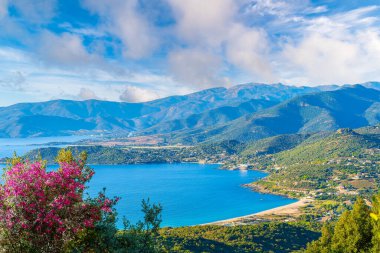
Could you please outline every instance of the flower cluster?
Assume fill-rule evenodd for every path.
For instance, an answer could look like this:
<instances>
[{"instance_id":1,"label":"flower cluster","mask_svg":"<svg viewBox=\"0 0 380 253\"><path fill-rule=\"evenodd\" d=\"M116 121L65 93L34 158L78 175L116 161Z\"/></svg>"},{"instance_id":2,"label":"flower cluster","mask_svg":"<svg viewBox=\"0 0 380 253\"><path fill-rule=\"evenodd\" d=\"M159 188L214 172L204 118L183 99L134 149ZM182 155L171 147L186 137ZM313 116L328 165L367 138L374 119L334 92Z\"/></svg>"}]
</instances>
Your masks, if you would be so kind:
<instances>
[{"instance_id":1,"label":"flower cluster","mask_svg":"<svg viewBox=\"0 0 380 253\"><path fill-rule=\"evenodd\" d=\"M84 166L83 163L74 160L67 162L61 162L58 170L52 171L48 171L43 162L19 162L8 169L5 173L4 177L5 181L3 185L0 185L0 225L2 229L6 231L9 238L18 237L34 246L43 245L47 245L51 240L51 245L56 245L59 249L67 241L75 237L78 232L84 229L93 227L97 222L101 220L104 213L111 213L118 199L107 199L104 194L100 194L97 199L87 200L83 198L86 183L91 179L94 173L92 170Z\"/></svg>"}]
</instances>

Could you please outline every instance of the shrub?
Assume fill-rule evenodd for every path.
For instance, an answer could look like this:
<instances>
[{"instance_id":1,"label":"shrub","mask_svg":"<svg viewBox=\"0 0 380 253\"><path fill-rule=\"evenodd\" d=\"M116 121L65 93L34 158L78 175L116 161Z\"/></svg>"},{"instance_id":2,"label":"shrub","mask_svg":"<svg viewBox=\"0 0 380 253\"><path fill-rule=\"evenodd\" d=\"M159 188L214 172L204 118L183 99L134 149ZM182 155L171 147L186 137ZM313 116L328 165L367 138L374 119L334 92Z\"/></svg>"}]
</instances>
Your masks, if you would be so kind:
<instances>
[{"instance_id":1,"label":"shrub","mask_svg":"<svg viewBox=\"0 0 380 253\"><path fill-rule=\"evenodd\" d=\"M80 156L84 159L75 160L68 151L63 150L58 157L59 169L54 171L47 171L44 161L30 162L17 158L12 160L11 165L4 171L4 184L0 186L0 212L1 244L5 252L61 252L71 240L75 239L79 233L87 229L94 228L96 223L100 221L105 214L114 212L112 208L118 199L110 199L101 194L96 199L84 199L85 184L92 178L94 171L85 165L85 155Z\"/></svg>"}]
</instances>

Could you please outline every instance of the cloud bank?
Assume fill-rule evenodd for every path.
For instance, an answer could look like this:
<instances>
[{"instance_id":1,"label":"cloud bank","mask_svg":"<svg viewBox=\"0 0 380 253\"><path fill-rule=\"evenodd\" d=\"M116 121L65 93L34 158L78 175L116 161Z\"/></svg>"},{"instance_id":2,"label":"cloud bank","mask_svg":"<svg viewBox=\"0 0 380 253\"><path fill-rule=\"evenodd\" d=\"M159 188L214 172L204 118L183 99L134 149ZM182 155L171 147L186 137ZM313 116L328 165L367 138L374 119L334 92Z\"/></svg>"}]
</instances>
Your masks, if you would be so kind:
<instances>
[{"instance_id":1,"label":"cloud bank","mask_svg":"<svg viewBox=\"0 0 380 253\"><path fill-rule=\"evenodd\" d=\"M331 4L324 2L301 0L286 1L282 0L159 0L154 2L145 0L115 0L103 1L89 0L71 1L41 0L33 2L24 0L0 0L0 57L0 85L5 95L14 94L14 102L47 100L53 98L86 99L102 99L133 102L149 100L164 96L190 92L209 87L224 86L245 82L284 83L294 85L309 85L357 83L380 79L380 6L354 1L350 4Z\"/></svg>"}]
</instances>

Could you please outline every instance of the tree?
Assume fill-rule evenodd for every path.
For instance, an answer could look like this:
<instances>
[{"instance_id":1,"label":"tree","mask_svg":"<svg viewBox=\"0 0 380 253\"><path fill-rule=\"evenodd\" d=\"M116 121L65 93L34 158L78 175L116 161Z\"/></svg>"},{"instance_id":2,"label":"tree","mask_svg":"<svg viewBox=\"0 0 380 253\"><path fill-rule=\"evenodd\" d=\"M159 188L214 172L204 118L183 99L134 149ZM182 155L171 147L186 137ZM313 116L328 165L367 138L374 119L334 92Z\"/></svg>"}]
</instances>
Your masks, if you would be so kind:
<instances>
[{"instance_id":1,"label":"tree","mask_svg":"<svg viewBox=\"0 0 380 253\"><path fill-rule=\"evenodd\" d=\"M148 201L142 200L142 211L144 214L144 220L139 222L135 225L129 224L131 223L124 219L124 229L121 233L118 238L123 249L128 249L127 253L145 253L158 252L160 251L160 247L158 238L158 234L161 222L162 221L161 216L162 207L159 205L151 205L148 198Z\"/></svg>"},{"instance_id":2,"label":"tree","mask_svg":"<svg viewBox=\"0 0 380 253\"><path fill-rule=\"evenodd\" d=\"M333 234L333 227L329 224L327 223L323 225L322 229L322 233L321 237L317 240L312 242L307 245L307 250L306 248L305 253L330 253L331 251L331 245Z\"/></svg>"},{"instance_id":3,"label":"tree","mask_svg":"<svg viewBox=\"0 0 380 253\"><path fill-rule=\"evenodd\" d=\"M345 252L349 253L364 252L369 252L372 247L372 223L369 213L370 215L369 209L362 198L358 197L353 207L353 210L345 212L338 221L334 229L334 235L333 235L331 248L333 252Z\"/></svg>"},{"instance_id":4,"label":"tree","mask_svg":"<svg viewBox=\"0 0 380 253\"><path fill-rule=\"evenodd\" d=\"M322 234L319 240L309 243L305 251L307 253L327 253L331 252L338 253L364 253L371 252L373 243L373 226L370 214L369 207L367 206L362 198L358 197L351 211L344 212L334 226L330 224L325 224L322 229ZM379 252L378 250L373 252Z\"/></svg>"},{"instance_id":5,"label":"tree","mask_svg":"<svg viewBox=\"0 0 380 253\"><path fill-rule=\"evenodd\" d=\"M380 194L376 194L378 195L373 196L372 202L372 206L371 215L373 223L373 229L372 233L373 233L372 241L373 247L372 251L375 252L380 252L380 206Z\"/></svg>"},{"instance_id":6,"label":"tree","mask_svg":"<svg viewBox=\"0 0 380 253\"><path fill-rule=\"evenodd\" d=\"M116 226L116 212L107 213L100 222L97 223L93 229L83 231L78 237L77 240L71 242L68 252L73 253L91 252L98 253L110 252L125 253L156 253L161 252L161 249L158 232L161 221L161 215L162 207L159 205L152 205L147 201L142 200L142 211L144 214L144 220L134 225L125 219L124 222L124 229L118 230Z\"/></svg>"}]
</instances>

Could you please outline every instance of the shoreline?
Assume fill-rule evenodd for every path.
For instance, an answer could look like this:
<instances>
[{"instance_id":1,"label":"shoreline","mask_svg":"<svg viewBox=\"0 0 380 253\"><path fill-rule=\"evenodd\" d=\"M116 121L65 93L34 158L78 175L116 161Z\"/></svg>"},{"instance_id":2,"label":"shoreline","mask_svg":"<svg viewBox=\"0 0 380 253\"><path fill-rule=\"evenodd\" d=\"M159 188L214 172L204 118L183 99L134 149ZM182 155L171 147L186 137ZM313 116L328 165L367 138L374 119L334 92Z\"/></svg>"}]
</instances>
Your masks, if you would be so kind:
<instances>
[{"instance_id":1,"label":"shoreline","mask_svg":"<svg viewBox=\"0 0 380 253\"><path fill-rule=\"evenodd\" d=\"M314 199L305 197L300 199L296 202L281 206L262 211L255 213L246 215L213 222L208 223L200 224L201 226L208 225L237 225L252 222L258 220L260 220L266 216L275 215L275 216L286 215L295 215L295 216L299 214L299 208L302 207L306 206L314 201Z\"/></svg>"},{"instance_id":2,"label":"shoreline","mask_svg":"<svg viewBox=\"0 0 380 253\"><path fill-rule=\"evenodd\" d=\"M239 225L256 223L261 221L268 220L266 216L274 215L275 216L285 215L290 216L296 216L300 214L299 208L307 205L313 201L313 199L304 197L304 198L299 199L295 202L285 205L276 207L266 210L255 213L250 214L211 222L201 224L197 224L196 226L213 225ZM187 161L179 161L168 163L169 162L156 163L156 164L187 164L210 165L218 165L218 169L222 170L243 171L255 171L260 172L268 174L262 178L267 176L270 172L253 168L247 169L241 169L236 167L232 169L223 167L224 163L222 162L203 162L195 161L191 162ZM251 181L251 183L241 185L241 187L249 188L253 191L261 193L267 193L275 195L281 195L270 192L264 191L258 187L253 186ZM148 163L144 162L142 163L113 164L106 164L107 165L139 165L143 164L147 165L151 165L155 164L155 163ZM7 163L3 161L0 161L0 166L6 165ZM106 165L104 164L98 164L88 164L89 166ZM282 195L288 198L290 196ZM50 165L55 165L53 164L47 164Z\"/></svg>"}]
</instances>

